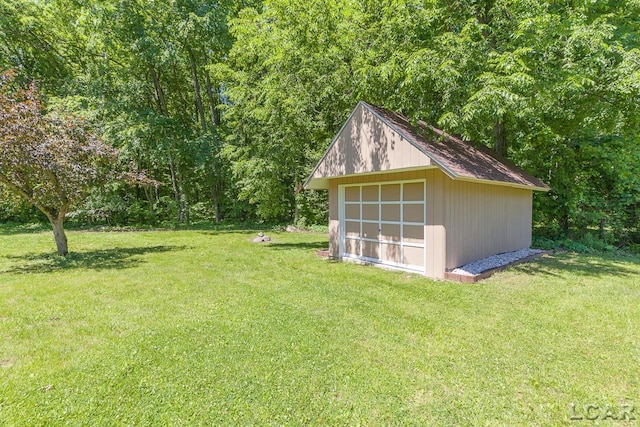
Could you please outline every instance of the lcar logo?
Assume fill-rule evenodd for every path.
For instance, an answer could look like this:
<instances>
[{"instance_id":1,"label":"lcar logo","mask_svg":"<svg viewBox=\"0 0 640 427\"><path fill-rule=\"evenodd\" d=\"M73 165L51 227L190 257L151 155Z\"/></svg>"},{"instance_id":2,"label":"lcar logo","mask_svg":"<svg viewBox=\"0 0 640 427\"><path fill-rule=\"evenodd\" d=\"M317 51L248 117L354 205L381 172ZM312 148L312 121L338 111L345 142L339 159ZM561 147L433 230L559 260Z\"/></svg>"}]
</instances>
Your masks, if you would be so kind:
<instances>
[{"instance_id":1,"label":"lcar logo","mask_svg":"<svg viewBox=\"0 0 640 427\"><path fill-rule=\"evenodd\" d=\"M612 405L608 404L604 405L591 404L579 405L572 403L569 410L570 420L575 421L581 421L585 420L590 421L602 420L625 421L637 420L634 405L628 403L617 405Z\"/></svg>"}]
</instances>

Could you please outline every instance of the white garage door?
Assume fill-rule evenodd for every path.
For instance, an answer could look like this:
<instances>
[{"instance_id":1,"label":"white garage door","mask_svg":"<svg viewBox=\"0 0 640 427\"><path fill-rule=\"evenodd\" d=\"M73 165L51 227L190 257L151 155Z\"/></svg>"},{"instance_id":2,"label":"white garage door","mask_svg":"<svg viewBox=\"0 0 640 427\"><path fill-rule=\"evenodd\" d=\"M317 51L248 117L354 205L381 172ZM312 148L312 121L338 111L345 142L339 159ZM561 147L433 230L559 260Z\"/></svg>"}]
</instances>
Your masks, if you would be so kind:
<instances>
[{"instance_id":1,"label":"white garage door","mask_svg":"<svg viewBox=\"0 0 640 427\"><path fill-rule=\"evenodd\" d=\"M358 259L424 272L425 258L425 180L392 183L345 185L339 187L340 213L340 253L343 258Z\"/></svg>"}]
</instances>

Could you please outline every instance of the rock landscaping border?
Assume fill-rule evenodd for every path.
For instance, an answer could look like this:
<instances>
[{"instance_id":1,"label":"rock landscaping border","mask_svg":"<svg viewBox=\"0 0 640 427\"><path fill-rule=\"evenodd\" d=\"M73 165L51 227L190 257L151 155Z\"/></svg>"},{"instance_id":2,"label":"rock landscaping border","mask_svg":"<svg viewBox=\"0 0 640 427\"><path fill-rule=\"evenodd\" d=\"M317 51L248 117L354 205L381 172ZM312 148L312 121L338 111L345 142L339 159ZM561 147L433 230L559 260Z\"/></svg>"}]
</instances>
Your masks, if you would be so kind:
<instances>
[{"instance_id":1,"label":"rock landscaping border","mask_svg":"<svg viewBox=\"0 0 640 427\"><path fill-rule=\"evenodd\" d=\"M551 254L553 251L528 249L526 253L521 252L525 250L516 251L504 254L495 255L455 269L445 272L445 279L455 281L466 283L474 283L487 278L497 272L502 271L509 267L534 260L546 254ZM500 259L510 259L512 260L501 263ZM478 271L478 269L482 269L482 265L486 266L486 270ZM524 256L516 256L519 251Z\"/></svg>"}]
</instances>

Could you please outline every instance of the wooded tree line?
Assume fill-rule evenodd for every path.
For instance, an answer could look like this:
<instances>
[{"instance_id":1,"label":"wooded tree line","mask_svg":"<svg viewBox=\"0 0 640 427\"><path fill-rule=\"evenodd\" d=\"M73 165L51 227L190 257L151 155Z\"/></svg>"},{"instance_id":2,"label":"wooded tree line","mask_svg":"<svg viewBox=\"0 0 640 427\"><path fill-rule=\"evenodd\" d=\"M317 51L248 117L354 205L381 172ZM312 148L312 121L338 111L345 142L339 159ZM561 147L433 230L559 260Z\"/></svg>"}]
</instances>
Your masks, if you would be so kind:
<instances>
[{"instance_id":1,"label":"wooded tree line","mask_svg":"<svg viewBox=\"0 0 640 427\"><path fill-rule=\"evenodd\" d=\"M119 150L119 163L143 170L154 185L111 184L97 189L69 214L81 222L165 224L198 220L321 223L326 222L326 194L301 191L305 179L359 99L426 121L476 143L492 147L549 184L553 190L535 196L535 220L550 237L595 234L617 244L640 243L640 4L639 0L597 1L485 0L462 2L447 0L204 1L200 0L0 0L0 69L15 69L18 82L26 86L36 81L51 111L69 111L89 119L107 142ZM37 214L0 188L0 220L31 220Z\"/></svg>"}]
</instances>

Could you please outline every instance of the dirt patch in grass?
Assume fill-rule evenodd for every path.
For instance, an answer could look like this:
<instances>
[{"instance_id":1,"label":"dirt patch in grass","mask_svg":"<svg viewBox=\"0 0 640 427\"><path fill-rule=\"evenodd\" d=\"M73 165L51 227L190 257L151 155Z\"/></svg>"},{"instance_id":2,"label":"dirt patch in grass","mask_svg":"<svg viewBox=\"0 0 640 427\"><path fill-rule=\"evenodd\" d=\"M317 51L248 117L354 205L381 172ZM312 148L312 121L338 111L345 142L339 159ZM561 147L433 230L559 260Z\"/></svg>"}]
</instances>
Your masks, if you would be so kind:
<instances>
[{"instance_id":1,"label":"dirt patch in grass","mask_svg":"<svg viewBox=\"0 0 640 427\"><path fill-rule=\"evenodd\" d=\"M11 358L6 358L8 359L4 359L0 360L0 368L3 369L9 368L13 366L15 361L15 359Z\"/></svg>"}]
</instances>

